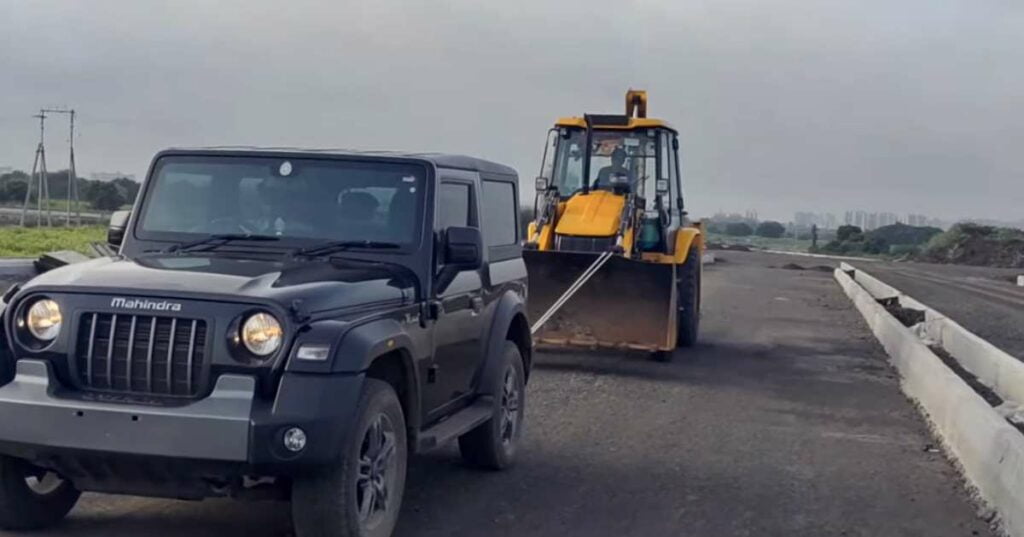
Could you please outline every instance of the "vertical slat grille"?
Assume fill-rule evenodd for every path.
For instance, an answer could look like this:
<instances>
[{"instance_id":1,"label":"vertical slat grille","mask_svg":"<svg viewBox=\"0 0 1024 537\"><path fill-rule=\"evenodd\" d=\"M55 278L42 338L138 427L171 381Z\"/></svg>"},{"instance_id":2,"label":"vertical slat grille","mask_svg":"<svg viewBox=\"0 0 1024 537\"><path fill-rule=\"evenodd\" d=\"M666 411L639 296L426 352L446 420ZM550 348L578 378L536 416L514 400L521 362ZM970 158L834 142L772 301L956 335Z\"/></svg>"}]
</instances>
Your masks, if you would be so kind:
<instances>
[{"instance_id":1,"label":"vertical slat grille","mask_svg":"<svg viewBox=\"0 0 1024 537\"><path fill-rule=\"evenodd\" d=\"M83 316L79 333L76 357L77 378L83 390L188 397L194 397L201 393L208 366L206 358L206 326L205 321L156 316L91 313Z\"/></svg>"}]
</instances>

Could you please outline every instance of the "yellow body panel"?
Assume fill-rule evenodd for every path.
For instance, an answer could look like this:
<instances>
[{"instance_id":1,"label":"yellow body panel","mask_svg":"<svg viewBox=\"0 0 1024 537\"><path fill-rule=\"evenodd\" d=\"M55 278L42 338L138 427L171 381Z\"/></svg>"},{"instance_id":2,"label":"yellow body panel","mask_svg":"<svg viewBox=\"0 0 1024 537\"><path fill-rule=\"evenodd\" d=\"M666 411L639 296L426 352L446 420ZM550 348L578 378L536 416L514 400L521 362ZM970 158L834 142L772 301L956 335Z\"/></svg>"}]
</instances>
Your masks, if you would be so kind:
<instances>
[{"instance_id":1,"label":"yellow body panel","mask_svg":"<svg viewBox=\"0 0 1024 537\"><path fill-rule=\"evenodd\" d=\"M670 255L653 252L646 252L642 254L641 259L650 262L666 264L681 264L686 262L691 247L695 244L698 246L698 253L703 253L703 237L700 224L692 227L684 227L677 230L675 236L675 243L674 254Z\"/></svg>"},{"instance_id":2,"label":"yellow body panel","mask_svg":"<svg viewBox=\"0 0 1024 537\"><path fill-rule=\"evenodd\" d=\"M618 233L621 215L625 204L625 196L602 190L596 190L585 194L577 194L568 200L555 229L556 233L563 235L598 237L614 236Z\"/></svg>"},{"instance_id":3,"label":"yellow body panel","mask_svg":"<svg viewBox=\"0 0 1024 537\"><path fill-rule=\"evenodd\" d=\"M553 236L554 238L553 227L551 224L546 224L541 230L538 237L537 244L539 250L552 250L554 246Z\"/></svg>"},{"instance_id":4,"label":"yellow body panel","mask_svg":"<svg viewBox=\"0 0 1024 537\"><path fill-rule=\"evenodd\" d=\"M554 246L554 232L553 225L549 223L538 229L538 225L537 221L530 221L528 225L526 237L527 237L526 243L536 244L538 250L553 250ZM558 202L555 211L556 211L555 220L560 219L566 208L566 202Z\"/></svg>"},{"instance_id":5,"label":"yellow body panel","mask_svg":"<svg viewBox=\"0 0 1024 537\"><path fill-rule=\"evenodd\" d=\"M594 129L622 130L626 130L648 128L665 128L677 132L668 122L658 119L648 118L628 118L628 125L594 125ZM558 119L555 124L556 127L569 127L586 128L586 123L583 117L564 117Z\"/></svg>"}]
</instances>

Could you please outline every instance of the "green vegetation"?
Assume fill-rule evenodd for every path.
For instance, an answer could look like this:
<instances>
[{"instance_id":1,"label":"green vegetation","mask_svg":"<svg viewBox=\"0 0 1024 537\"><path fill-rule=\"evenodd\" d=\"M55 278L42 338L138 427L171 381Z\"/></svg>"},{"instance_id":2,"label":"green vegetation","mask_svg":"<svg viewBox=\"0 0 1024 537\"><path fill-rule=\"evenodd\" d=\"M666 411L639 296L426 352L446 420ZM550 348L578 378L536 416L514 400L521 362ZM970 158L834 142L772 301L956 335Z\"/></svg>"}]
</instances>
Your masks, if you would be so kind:
<instances>
[{"instance_id":1,"label":"green vegetation","mask_svg":"<svg viewBox=\"0 0 1024 537\"><path fill-rule=\"evenodd\" d=\"M958 223L946 232L936 235L930 239L921 252L920 258L927 261L946 263L1017 268L1024 268L1024 230L979 225L971 223Z\"/></svg>"},{"instance_id":2,"label":"green vegetation","mask_svg":"<svg viewBox=\"0 0 1024 537\"><path fill-rule=\"evenodd\" d=\"M63 199L50 199L48 204L50 209L54 214L59 213L63 214L67 209L67 201ZM82 201L78 201L77 205L79 212L91 212L94 210L88 202ZM21 208L23 204L23 202L16 203L12 202L4 204L6 205ZM74 215L76 208L76 204L77 203L72 203L71 208L72 214ZM36 205L34 201L33 202L29 209L35 209ZM44 211L47 206L44 202Z\"/></svg>"},{"instance_id":3,"label":"green vegetation","mask_svg":"<svg viewBox=\"0 0 1024 537\"><path fill-rule=\"evenodd\" d=\"M112 211L134 200L140 188L139 183L127 178L118 178L108 182L85 179L78 176L77 181L82 210ZM29 176L23 171L15 171L0 175L0 204L21 206L24 202ZM65 210L68 187L68 170L59 170L48 173L48 183L51 210ZM30 202L32 208L36 206L36 195L35 191Z\"/></svg>"},{"instance_id":4,"label":"green vegetation","mask_svg":"<svg viewBox=\"0 0 1024 537\"><path fill-rule=\"evenodd\" d=\"M836 239L827 243L817 250L822 253L849 255L893 255L902 256L911 255L919 251L920 247L942 232L940 228L912 226L899 223L871 230L865 233L857 226L843 225L837 230Z\"/></svg>"},{"instance_id":5,"label":"green vegetation","mask_svg":"<svg viewBox=\"0 0 1024 537\"><path fill-rule=\"evenodd\" d=\"M746 237L752 235L754 231L752 227L748 224L743 222L732 222L725 225L725 234L734 237Z\"/></svg>"},{"instance_id":6,"label":"green vegetation","mask_svg":"<svg viewBox=\"0 0 1024 537\"><path fill-rule=\"evenodd\" d=\"M771 238L781 238L786 233L786 229L784 225L775 221L763 221L758 224L755 230L755 234L762 237Z\"/></svg>"},{"instance_id":7,"label":"green vegetation","mask_svg":"<svg viewBox=\"0 0 1024 537\"><path fill-rule=\"evenodd\" d=\"M91 252L90 247L90 242L101 242L106 240L106 226L71 227L73 228L57 227L24 228L10 226L12 227L0 227L0 257L36 257L44 253L57 250L72 250L87 254Z\"/></svg>"}]
</instances>

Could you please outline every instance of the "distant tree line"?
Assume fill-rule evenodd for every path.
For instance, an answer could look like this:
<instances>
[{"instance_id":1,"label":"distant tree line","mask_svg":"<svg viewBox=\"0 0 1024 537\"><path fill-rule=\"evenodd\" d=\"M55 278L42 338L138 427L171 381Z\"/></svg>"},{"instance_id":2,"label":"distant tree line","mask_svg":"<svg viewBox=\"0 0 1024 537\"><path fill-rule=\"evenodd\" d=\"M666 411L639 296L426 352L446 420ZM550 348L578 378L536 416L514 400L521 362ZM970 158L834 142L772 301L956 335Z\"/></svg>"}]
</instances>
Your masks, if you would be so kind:
<instances>
[{"instance_id":1,"label":"distant tree line","mask_svg":"<svg viewBox=\"0 0 1024 537\"><path fill-rule=\"evenodd\" d=\"M141 185L132 179L121 177L108 182L76 177L80 200L89 208L102 211L112 211L133 203ZM0 176L0 204L23 204L28 186L29 176L26 172L17 170ZM68 169L48 172L49 196L51 200L66 200L68 190ZM38 193L33 188L31 203L35 204Z\"/></svg>"},{"instance_id":2,"label":"distant tree line","mask_svg":"<svg viewBox=\"0 0 1024 537\"><path fill-rule=\"evenodd\" d=\"M941 229L933 227L919 226L911 226L900 223L896 223L865 232L860 227L851 225L843 225L838 228L835 239L821 247L818 251L827 253L851 255L868 254L887 254L898 255L915 254L934 237L942 233Z\"/></svg>"}]
</instances>

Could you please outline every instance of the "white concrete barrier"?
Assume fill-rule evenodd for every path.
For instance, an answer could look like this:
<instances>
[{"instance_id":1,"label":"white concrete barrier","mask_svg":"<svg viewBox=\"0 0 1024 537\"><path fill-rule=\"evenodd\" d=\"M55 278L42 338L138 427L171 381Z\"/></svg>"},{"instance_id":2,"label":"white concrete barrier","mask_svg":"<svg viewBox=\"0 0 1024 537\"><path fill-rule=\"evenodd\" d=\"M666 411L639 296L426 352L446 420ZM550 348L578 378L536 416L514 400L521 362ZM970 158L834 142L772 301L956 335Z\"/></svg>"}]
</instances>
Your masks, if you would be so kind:
<instances>
[{"instance_id":1,"label":"white concrete barrier","mask_svg":"<svg viewBox=\"0 0 1024 537\"><path fill-rule=\"evenodd\" d=\"M901 296L901 293L896 289L875 278L847 263L844 262L840 264L840 269L846 273L853 272L855 280L871 294L876 299L892 298Z\"/></svg>"},{"instance_id":2,"label":"white concrete barrier","mask_svg":"<svg viewBox=\"0 0 1024 537\"><path fill-rule=\"evenodd\" d=\"M996 514L1003 531L1014 537L1024 537L1024 434L1013 427L951 370L911 331L885 310L868 291L841 269L836 269L835 277L862 315L886 351L901 377L901 387L908 396L918 403L940 436L949 454L958 461L966 477L977 490L978 495Z\"/></svg>"},{"instance_id":3,"label":"white concrete barrier","mask_svg":"<svg viewBox=\"0 0 1024 537\"><path fill-rule=\"evenodd\" d=\"M1020 286L1024 287L1024 275L1021 275L1017 276L1017 285Z\"/></svg>"}]
</instances>

